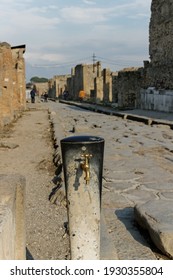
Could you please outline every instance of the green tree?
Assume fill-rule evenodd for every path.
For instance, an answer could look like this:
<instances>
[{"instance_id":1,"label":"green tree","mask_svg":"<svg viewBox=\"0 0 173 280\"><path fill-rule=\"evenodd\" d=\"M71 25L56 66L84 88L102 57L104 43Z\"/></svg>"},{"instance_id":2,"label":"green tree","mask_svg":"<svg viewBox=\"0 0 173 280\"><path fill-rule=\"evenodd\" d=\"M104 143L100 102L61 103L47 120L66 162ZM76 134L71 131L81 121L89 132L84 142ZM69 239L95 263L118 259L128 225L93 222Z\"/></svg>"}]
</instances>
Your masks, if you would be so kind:
<instances>
[{"instance_id":1,"label":"green tree","mask_svg":"<svg viewBox=\"0 0 173 280\"><path fill-rule=\"evenodd\" d=\"M47 78L34 76L34 78L33 76L30 80L30 82L35 83L44 83L48 82L48 79Z\"/></svg>"}]
</instances>

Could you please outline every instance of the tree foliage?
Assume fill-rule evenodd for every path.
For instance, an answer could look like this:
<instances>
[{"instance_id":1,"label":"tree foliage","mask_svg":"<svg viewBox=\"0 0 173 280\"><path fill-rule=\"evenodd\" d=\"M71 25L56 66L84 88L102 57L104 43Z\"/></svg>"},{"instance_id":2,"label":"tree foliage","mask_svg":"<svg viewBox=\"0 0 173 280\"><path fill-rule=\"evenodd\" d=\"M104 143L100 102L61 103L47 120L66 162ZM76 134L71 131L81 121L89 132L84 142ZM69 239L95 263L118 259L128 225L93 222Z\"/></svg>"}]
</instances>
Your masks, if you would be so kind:
<instances>
[{"instance_id":1,"label":"tree foliage","mask_svg":"<svg viewBox=\"0 0 173 280\"><path fill-rule=\"evenodd\" d=\"M44 83L48 82L48 79L47 78L34 76L34 78L33 76L30 80L30 82L35 83Z\"/></svg>"}]
</instances>

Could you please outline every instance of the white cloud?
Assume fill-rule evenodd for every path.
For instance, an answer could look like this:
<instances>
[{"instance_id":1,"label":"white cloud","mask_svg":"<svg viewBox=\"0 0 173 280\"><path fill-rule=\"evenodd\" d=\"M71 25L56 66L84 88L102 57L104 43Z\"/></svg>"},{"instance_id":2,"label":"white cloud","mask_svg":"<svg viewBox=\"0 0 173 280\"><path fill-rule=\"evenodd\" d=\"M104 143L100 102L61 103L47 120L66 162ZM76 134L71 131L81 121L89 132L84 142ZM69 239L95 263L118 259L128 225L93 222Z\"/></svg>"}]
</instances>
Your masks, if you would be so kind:
<instances>
[{"instance_id":1,"label":"white cloud","mask_svg":"<svg viewBox=\"0 0 173 280\"><path fill-rule=\"evenodd\" d=\"M26 51L25 59L31 63L29 64L32 64L36 66L41 64L42 65L46 64L49 61L50 64L56 64L56 62L59 63L63 63L65 56L57 53L44 53L44 51L32 51L28 53ZM36 62L38 63L35 63Z\"/></svg>"},{"instance_id":2,"label":"white cloud","mask_svg":"<svg viewBox=\"0 0 173 280\"><path fill-rule=\"evenodd\" d=\"M61 10L61 16L65 21L70 22L78 23L83 24L91 24L95 22L101 22L105 20L106 20L106 14L104 10L105 9L95 8L84 8L72 6L70 7L66 7Z\"/></svg>"},{"instance_id":3,"label":"white cloud","mask_svg":"<svg viewBox=\"0 0 173 280\"><path fill-rule=\"evenodd\" d=\"M90 5L95 5L96 3L97 2L87 0L83 0L83 3Z\"/></svg>"},{"instance_id":4,"label":"white cloud","mask_svg":"<svg viewBox=\"0 0 173 280\"><path fill-rule=\"evenodd\" d=\"M119 18L125 16L131 18L147 17L149 9L149 4L152 0L134 0L134 1L122 3L118 1L118 3L111 6L109 5L97 7L89 7L69 6L62 8L60 12L61 12L61 16L65 21L74 23L87 24L91 24L99 22L107 21L111 19L113 20L114 19ZM88 4L94 3L91 0L91 2L87 0L82 1ZM99 6L98 3L97 6Z\"/></svg>"},{"instance_id":5,"label":"white cloud","mask_svg":"<svg viewBox=\"0 0 173 280\"><path fill-rule=\"evenodd\" d=\"M53 64L74 61L78 62L79 58L91 56L91 62L93 51L98 55L112 59L114 57L124 57L126 61L128 58L142 60L142 56L147 54L148 40L148 30L151 0L107 0L109 1L101 0L68 0L64 1L58 0L0 0L0 13L1 23L0 27L1 41L5 41L12 45L26 44L26 51L25 56L27 63L32 61L32 64Z\"/></svg>"}]
</instances>

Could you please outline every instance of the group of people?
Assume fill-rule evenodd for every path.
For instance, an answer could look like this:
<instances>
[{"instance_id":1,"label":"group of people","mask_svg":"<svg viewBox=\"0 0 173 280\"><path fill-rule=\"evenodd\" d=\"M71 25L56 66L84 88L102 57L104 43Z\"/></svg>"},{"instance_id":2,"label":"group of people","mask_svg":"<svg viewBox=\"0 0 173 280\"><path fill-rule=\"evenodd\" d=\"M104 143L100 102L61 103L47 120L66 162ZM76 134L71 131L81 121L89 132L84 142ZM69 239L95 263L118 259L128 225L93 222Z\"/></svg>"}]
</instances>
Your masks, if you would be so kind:
<instances>
[{"instance_id":1,"label":"group of people","mask_svg":"<svg viewBox=\"0 0 173 280\"><path fill-rule=\"evenodd\" d=\"M35 103L36 90L33 88L30 93L31 99L31 103ZM68 90L64 90L64 92L63 92L61 97L62 99L67 100L69 99L69 94ZM41 100L45 102L49 101L48 100L48 95L46 91L45 93L41 95Z\"/></svg>"},{"instance_id":2,"label":"group of people","mask_svg":"<svg viewBox=\"0 0 173 280\"><path fill-rule=\"evenodd\" d=\"M33 88L30 93L31 99L31 103L35 103L35 99L36 93L35 89ZM46 103L48 100L48 95L46 91L43 95L42 93L42 96L41 96Z\"/></svg>"}]
</instances>

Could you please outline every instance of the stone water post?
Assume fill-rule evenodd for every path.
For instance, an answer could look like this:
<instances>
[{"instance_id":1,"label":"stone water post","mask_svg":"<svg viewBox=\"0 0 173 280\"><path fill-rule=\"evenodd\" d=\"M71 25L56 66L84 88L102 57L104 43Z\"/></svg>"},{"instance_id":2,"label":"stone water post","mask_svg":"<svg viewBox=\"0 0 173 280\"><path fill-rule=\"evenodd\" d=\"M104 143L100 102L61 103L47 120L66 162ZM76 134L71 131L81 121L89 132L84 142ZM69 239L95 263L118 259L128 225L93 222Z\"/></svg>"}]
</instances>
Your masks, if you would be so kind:
<instances>
[{"instance_id":1,"label":"stone water post","mask_svg":"<svg viewBox=\"0 0 173 280\"><path fill-rule=\"evenodd\" d=\"M103 158L104 148L104 139L93 136L73 136L61 140L62 157L64 173L67 200L68 216L70 240L71 252L71 260L100 260L100 217L101 203L102 181Z\"/></svg>"}]
</instances>

